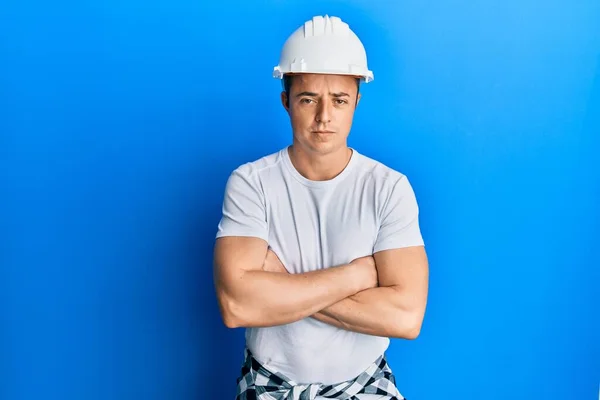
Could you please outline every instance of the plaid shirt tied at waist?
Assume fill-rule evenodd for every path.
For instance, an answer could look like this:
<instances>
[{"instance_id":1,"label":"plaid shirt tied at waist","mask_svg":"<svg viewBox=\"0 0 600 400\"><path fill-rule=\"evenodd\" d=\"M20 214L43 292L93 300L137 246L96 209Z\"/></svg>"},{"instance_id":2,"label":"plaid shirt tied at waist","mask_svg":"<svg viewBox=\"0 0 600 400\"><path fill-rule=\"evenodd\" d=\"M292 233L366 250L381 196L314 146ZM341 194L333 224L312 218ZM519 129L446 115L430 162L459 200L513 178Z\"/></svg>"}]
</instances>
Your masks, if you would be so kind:
<instances>
[{"instance_id":1,"label":"plaid shirt tied at waist","mask_svg":"<svg viewBox=\"0 0 600 400\"><path fill-rule=\"evenodd\" d=\"M317 396L330 399L345 400L358 400L357 394L372 394L388 396L390 400L405 400L396 387L395 379L384 355L381 356L363 372L352 380L333 385L313 384L298 384L290 380L281 373L270 371L262 365L253 357L251 351L245 348L245 357L240 376L237 380L237 393L236 400L314 400Z\"/></svg>"}]
</instances>

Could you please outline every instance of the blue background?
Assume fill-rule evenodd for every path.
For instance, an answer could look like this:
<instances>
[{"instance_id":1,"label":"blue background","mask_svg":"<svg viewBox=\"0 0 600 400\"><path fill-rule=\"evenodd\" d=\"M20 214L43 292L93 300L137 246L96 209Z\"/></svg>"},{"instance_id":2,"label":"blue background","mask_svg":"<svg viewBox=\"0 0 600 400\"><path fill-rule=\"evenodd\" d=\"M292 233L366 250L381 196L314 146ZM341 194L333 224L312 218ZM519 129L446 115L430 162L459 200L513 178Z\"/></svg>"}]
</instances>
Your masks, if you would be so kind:
<instances>
[{"instance_id":1,"label":"blue background","mask_svg":"<svg viewBox=\"0 0 600 400\"><path fill-rule=\"evenodd\" d=\"M341 16L363 40L376 81L365 86L349 144L408 175L417 193L431 265L430 299L421 336L415 341L394 340L388 354L404 395L411 399L597 399L600 376L600 237L600 142L600 2L591 0L405 1L136 1L37 2L8 0L0 8L0 228L0 399L232 399L242 358L243 330L226 330L219 319L212 283L212 247L227 175L240 164L277 150L291 141L289 121L279 102L280 83L270 77L284 40L298 26L318 13Z\"/></svg>"}]
</instances>

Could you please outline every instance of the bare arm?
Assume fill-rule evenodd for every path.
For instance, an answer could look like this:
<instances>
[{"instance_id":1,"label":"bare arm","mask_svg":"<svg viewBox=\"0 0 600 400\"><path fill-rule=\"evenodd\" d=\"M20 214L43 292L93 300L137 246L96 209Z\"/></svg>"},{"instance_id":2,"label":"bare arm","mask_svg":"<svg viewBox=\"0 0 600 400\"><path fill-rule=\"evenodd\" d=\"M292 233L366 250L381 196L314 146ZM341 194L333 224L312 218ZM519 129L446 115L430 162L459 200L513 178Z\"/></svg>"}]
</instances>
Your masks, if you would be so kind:
<instances>
[{"instance_id":1,"label":"bare arm","mask_svg":"<svg viewBox=\"0 0 600 400\"><path fill-rule=\"evenodd\" d=\"M359 263L344 265L302 274L283 274L269 271L264 264L275 254L268 251L267 243L262 239L246 237L225 237L217 239L214 258L214 278L220 310L225 324L229 327L261 327L279 325L294 322L307 317L337 302L362 290L376 286L376 273L374 269Z\"/></svg>"},{"instance_id":2,"label":"bare arm","mask_svg":"<svg viewBox=\"0 0 600 400\"><path fill-rule=\"evenodd\" d=\"M379 336L413 339L419 335L425 311L428 293L429 266L421 235L419 224L419 209L413 189L407 178L403 177L387 190L387 196L379 212L380 224L374 249L374 260L378 271L379 287L363 291L326 308L314 315L315 318L343 329Z\"/></svg>"},{"instance_id":3,"label":"bare arm","mask_svg":"<svg viewBox=\"0 0 600 400\"><path fill-rule=\"evenodd\" d=\"M379 336L413 339L419 335L425 311L428 291L428 263L426 253L423 246L418 246L399 249L382 251L374 255L379 277L379 287L360 292L334 304L313 315L314 318L343 329Z\"/></svg>"}]
</instances>

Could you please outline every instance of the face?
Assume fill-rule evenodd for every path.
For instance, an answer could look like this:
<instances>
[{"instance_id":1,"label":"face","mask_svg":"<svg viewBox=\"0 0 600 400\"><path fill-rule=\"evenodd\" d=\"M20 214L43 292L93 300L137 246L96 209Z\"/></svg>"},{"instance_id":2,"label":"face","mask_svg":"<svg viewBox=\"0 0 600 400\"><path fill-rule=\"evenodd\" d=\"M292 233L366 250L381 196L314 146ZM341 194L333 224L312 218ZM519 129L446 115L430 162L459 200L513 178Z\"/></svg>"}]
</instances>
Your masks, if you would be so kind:
<instances>
[{"instance_id":1,"label":"face","mask_svg":"<svg viewBox=\"0 0 600 400\"><path fill-rule=\"evenodd\" d=\"M310 74L298 74L293 77L288 100L285 92L281 93L282 102L290 116L294 139L294 145L309 153L328 154L347 148L347 140L352 124L355 109L360 97L355 77L338 75Z\"/></svg>"}]
</instances>

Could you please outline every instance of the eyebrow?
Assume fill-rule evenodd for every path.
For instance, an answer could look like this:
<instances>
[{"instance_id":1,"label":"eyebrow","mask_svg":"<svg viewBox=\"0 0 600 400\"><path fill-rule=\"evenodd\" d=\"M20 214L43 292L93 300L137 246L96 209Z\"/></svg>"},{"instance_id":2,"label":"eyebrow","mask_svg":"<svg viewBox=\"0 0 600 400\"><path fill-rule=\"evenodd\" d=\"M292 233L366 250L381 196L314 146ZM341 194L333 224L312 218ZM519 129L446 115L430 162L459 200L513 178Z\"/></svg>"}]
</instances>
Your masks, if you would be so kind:
<instances>
[{"instance_id":1,"label":"eyebrow","mask_svg":"<svg viewBox=\"0 0 600 400\"><path fill-rule=\"evenodd\" d=\"M306 92L302 92L296 95L296 97L308 96L311 97L317 97L319 96L317 93L305 91ZM336 93L330 93L330 95L336 98L345 97L349 97L349 94L344 92L340 92Z\"/></svg>"}]
</instances>

